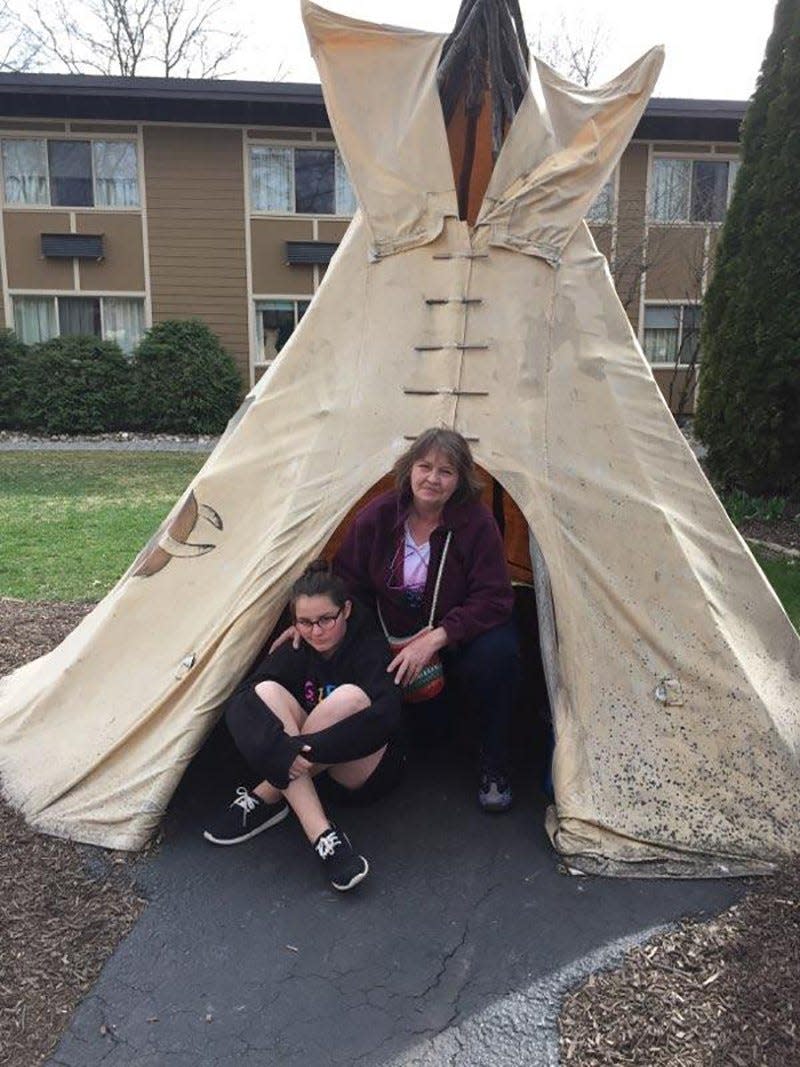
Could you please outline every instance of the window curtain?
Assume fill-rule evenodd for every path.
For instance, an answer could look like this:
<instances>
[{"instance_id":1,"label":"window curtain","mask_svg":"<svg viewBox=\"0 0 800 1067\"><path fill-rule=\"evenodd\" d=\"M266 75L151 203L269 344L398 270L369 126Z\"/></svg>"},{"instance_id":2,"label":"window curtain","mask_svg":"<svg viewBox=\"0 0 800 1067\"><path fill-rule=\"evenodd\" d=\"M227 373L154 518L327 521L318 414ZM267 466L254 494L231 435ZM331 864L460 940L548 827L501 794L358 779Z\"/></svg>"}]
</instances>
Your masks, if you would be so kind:
<instances>
[{"instance_id":1,"label":"window curtain","mask_svg":"<svg viewBox=\"0 0 800 1067\"><path fill-rule=\"evenodd\" d=\"M4 176L5 198L7 203L48 204L48 175L46 145L45 140L4 139L2 143L2 155Z\"/></svg>"},{"instance_id":2,"label":"window curtain","mask_svg":"<svg viewBox=\"0 0 800 1067\"><path fill-rule=\"evenodd\" d=\"M32 344L48 340L58 334L56 315L55 300L51 297L42 298L34 297L15 297L13 301L14 311L14 323L15 331L20 339L27 344Z\"/></svg>"},{"instance_id":3,"label":"window curtain","mask_svg":"<svg viewBox=\"0 0 800 1067\"><path fill-rule=\"evenodd\" d=\"M95 185L95 203L102 206L119 207L135 207L139 205L139 191L137 175L137 152L135 144L128 142L109 142L95 141L93 145L93 154Z\"/></svg>"},{"instance_id":4,"label":"window curtain","mask_svg":"<svg viewBox=\"0 0 800 1067\"><path fill-rule=\"evenodd\" d=\"M336 215L353 216L357 208L357 201L342 158L337 148L335 152L335 211Z\"/></svg>"},{"instance_id":5,"label":"window curtain","mask_svg":"<svg viewBox=\"0 0 800 1067\"><path fill-rule=\"evenodd\" d=\"M130 356L144 333L144 300L138 299L105 297L103 301L103 316L104 338L117 343L125 354Z\"/></svg>"},{"instance_id":6,"label":"window curtain","mask_svg":"<svg viewBox=\"0 0 800 1067\"><path fill-rule=\"evenodd\" d=\"M652 220L662 222L687 221L689 217L689 197L691 186L691 160L673 159L655 159L653 163L650 214Z\"/></svg>"},{"instance_id":7,"label":"window curtain","mask_svg":"<svg viewBox=\"0 0 800 1067\"><path fill-rule=\"evenodd\" d=\"M680 307L647 307L645 311L644 352L650 363L675 363L678 352L680 313Z\"/></svg>"},{"instance_id":8,"label":"window curtain","mask_svg":"<svg viewBox=\"0 0 800 1067\"><path fill-rule=\"evenodd\" d=\"M289 213L294 213L294 164L293 149L289 147L263 146L253 146L251 150L251 201L253 210Z\"/></svg>"},{"instance_id":9,"label":"window curtain","mask_svg":"<svg viewBox=\"0 0 800 1067\"><path fill-rule=\"evenodd\" d=\"M62 336L83 336L88 335L101 336L100 302L98 298L70 297L58 297L58 308L59 331Z\"/></svg>"}]
</instances>

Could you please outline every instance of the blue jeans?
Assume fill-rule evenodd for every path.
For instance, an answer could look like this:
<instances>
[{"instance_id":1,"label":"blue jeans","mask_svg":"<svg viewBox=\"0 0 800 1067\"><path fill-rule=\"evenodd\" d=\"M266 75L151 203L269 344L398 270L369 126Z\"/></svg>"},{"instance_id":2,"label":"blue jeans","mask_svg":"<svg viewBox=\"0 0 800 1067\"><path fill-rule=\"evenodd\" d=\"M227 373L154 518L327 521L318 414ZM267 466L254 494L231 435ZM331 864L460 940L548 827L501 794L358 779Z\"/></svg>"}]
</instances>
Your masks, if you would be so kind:
<instances>
[{"instance_id":1,"label":"blue jeans","mask_svg":"<svg viewBox=\"0 0 800 1067\"><path fill-rule=\"evenodd\" d=\"M446 682L445 690L440 696L423 703L405 706L413 739L417 745L441 744L448 738L452 727L454 704L461 695L475 705L477 712L482 762L491 768L504 769L509 765L512 715L520 677L520 655L517 631L514 621L510 620L455 648L446 648L441 653Z\"/></svg>"}]
</instances>

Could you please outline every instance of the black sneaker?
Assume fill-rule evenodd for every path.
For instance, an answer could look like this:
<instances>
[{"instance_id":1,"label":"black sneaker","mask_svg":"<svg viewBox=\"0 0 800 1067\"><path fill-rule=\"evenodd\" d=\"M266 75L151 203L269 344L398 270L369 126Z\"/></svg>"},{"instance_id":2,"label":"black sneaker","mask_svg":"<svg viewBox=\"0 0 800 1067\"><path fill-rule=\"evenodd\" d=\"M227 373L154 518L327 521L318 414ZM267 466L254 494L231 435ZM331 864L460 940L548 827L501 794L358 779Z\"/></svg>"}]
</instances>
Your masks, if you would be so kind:
<instances>
[{"instance_id":1,"label":"black sneaker","mask_svg":"<svg viewBox=\"0 0 800 1067\"><path fill-rule=\"evenodd\" d=\"M352 888L366 877L369 867L366 858L355 853L346 834L335 827L331 827L319 836L314 844L314 848L322 861L326 874L334 888L340 891L346 891Z\"/></svg>"},{"instance_id":2,"label":"black sneaker","mask_svg":"<svg viewBox=\"0 0 800 1067\"><path fill-rule=\"evenodd\" d=\"M238 786L236 792L236 796L224 813L203 832L204 838L210 842L219 845L233 845L246 841L283 820L287 816L289 809L288 804L282 799L269 805L243 786Z\"/></svg>"},{"instance_id":3,"label":"black sneaker","mask_svg":"<svg viewBox=\"0 0 800 1067\"><path fill-rule=\"evenodd\" d=\"M505 812L511 807L513 800L511 787L507 772L484 768L481 773L478 797L479 806L486 812L493 813Z\"/></svg>"}]
</instances>

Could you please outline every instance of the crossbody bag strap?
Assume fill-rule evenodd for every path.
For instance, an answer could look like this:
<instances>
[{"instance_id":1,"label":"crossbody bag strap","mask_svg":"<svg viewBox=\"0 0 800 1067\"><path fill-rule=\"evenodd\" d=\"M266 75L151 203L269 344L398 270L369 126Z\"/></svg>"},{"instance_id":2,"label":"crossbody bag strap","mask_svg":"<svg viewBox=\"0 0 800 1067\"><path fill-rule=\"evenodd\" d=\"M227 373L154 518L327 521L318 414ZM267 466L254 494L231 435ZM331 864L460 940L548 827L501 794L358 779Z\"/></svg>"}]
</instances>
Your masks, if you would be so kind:
<instances>
[{"instance_id":1,"label":"crossbody bag strap","mask_svg":"<svg viewBox=\"0 0 800 1067\"><path fill-rule=\"evenodd\" d=\"M439 564L433 595L430 616L428 624L428 628L432 630L445 562L452 536L452 531L448 530L443 548L442 555ZM379 597L376 595L376 607L379 621L382 629L387 640L391 640L381 612Z\"/></svg>"},{"instance_id":2,"label":"crossbody bag strap","mask_svg":"<svg viewBox=\"0 0 800 1067\"><path fill-rule=\"evenodd\" d=\"M433 594L430 616L428 625L429 629L433 629L433 624L445 562L452 536L452 531L448 529L442 553Z\"/></svg>"}]
</instances>

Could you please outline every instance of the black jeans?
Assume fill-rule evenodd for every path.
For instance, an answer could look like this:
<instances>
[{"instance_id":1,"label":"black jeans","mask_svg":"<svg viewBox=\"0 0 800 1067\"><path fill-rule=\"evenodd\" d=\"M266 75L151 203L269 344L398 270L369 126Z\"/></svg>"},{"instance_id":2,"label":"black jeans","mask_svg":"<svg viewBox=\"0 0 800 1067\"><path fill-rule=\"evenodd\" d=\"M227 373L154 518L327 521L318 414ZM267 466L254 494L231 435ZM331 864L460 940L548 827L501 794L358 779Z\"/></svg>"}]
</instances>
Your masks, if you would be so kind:
<instances>
[{"instance_id":1,"label":"black jeans","mask_svg":"<svg viewBox=\"0 0 800 1067\"><path fill-rule=\"evenodd\" d=\"M456 701L465 697L477 710L482 763L493 769L505 769L509 763L512 715L520 677L520 655L516 625L511 620L482 634L457 648L446 648L441 653L446 682L444 693L434 699L415 705L405 705L413 742L419 746L441 744L450 734Z\"/></svg>"}]
</instances>

